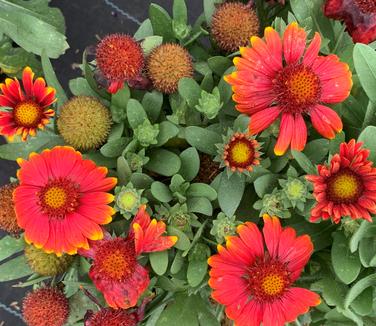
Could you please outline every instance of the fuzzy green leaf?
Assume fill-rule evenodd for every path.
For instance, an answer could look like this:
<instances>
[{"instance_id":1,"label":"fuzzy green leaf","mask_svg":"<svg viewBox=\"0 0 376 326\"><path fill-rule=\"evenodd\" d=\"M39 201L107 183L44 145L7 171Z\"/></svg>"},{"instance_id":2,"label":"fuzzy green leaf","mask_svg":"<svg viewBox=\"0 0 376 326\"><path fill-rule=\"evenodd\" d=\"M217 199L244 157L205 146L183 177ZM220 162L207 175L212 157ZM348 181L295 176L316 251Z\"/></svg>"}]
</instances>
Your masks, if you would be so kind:
<instances>
[{"instance_id":1,"label":"fuzzy green leaf","mask_svg":"<svg viewBox=\"0 0 376 326\"><path fill-rule=\"evenodd\" d=\"M159 124L159 133L157 138L158 144L157 142L156 146L161 146L168 142L171 138L175 137L179 132L179 128L174 124L168 121L164 121Z\"/></svg>"},{"instance_id":2,"label":"fuzzy green leaf","mask_svg":"<svg viewBox=\"0 0 376 326\"><path fill-rule=\"evenodd\" d=\"M213 131L199 127L195 126L190 126L185 129L185 136L188 143L200 151L212 155L216 155L217 149L215 145L222 142L221 136L217 133Z\"/></svg>"},{"instance_id":3,"label":"fuzzy green leaf","mask_svg":"<svg viewBox=\"0 0 376 326\"><path fill-rule=\"evenodd\" d=\"M33 273L26 261L25 255L21 255L0 265L0 282L4 282L18 279L32 274Z\"/></svg>"},{"instance_id":4,"label":"fuzzy green leaf","mask_svg":"<svg viewBox=\"0 0 376 326\"><path fill-rule=\"evenodd\" d=\"M261 198L266 194L272 192L274 188L278 185L278 175L270 174L266 174L261 176L254 181L254 185L257 195Z\"/></svg>"},{"instance_id":5,"label":"fuzzy green leaf","mask_svg":"<svg viewBox=\"0 0 376 326\"><path fill-rule=\"evenodd\" d=\"M149 36L152 36L153 34L153 28L150 19L145 19L138 29L134 35L134 38L138 41L139 41Z\"/></svg>"},{"instance_id":6,"label":"fuzzy green leaf","mask_svg":"<svg viewBox=\"0 0 376 326\"><path fill-rule=\"evenodd\" d=\"M291 150L291 153L297 162L304 171L308 174L315 174L317 173L315 168L314 166L307 156L303 153L295 150Z\"/></svg>"},{"instance_id":7,"label":"fuzzy green leaf","mask_svg":"<svg viewBox=\"0 0 376 326\"><path fill-rule=\"evenodd\" d=\"M359 136L358 140L359 142L363 142L365 148L369 149L370 151L369 157L368 159L373 162L376 162L376 127L374 126L368 126L363 130Z\"/></svg>"},{"instance_id":8,"label":"fuzzy green leaf","mask_svg":"<svg viewBox=\"0 0 376 326\"><path fill-rule=\"evenodd\" d=\"M376 285L376 274L372 274L363 278L354 284L349 291L346 296L344 302L345 308L348 308L357 297L366 289L372 286L375 287Z\"/></svg>"},{"instance_id":9,"label":"fuzzy green leaf","mask_svg":"<svg viewBox=\"0 0 376 326\"><path fill-rule=\"evenodd\" d=\"M149 8L149 16L154 33L154 35L159 35L163 37L164 42L166 42L174 40L174 35L172 27L172 22L171 18L168 13L165 9L156 4L152 3Z\"/></svg>"},{"instance_id":10,"label":"fuzzy green leaf","mask_svg":"<svg viewBox=\"0 0 376 326\"><path fill-rule=\"evenodd\" d=\"M376 62L376 53L374 49L367 45L358 43L354 48L353 56L355 68L361 84L367 95L372 102L376 103L376 66L372 63Z\"/></svg>"},{"instance_id":11,"label":"fuzzy green leaf","mask_svg":"<svg viewBox=\"0 0 376 326\"><path fill-rule=\"evenodd\" d=\"M157 275L163 275L167 270L169 260L168 257L168 252L166 249L165 251L155 252L150 253L149 256L150 262L152 267L154 271Z\"/></svg>"},{"instance_id":12,"label":"fuzzy green leaf","mask_svg":"<svg viewBox=\"0 0 376 326\"><path fill-rule=\"evenodd\" d=\"M121 138L111 141L108 142L100 148L100 150L101 154L105 156L110 158L119 157L122 153L124 149L129 141L129 139L124 137L121 137Z\"/></svg>"},{"instance_id":13,"label":"fuzzy green leaf","mask_svg":"<svg viewBox=\"0 0 376 326\"><path fill-rule=\"evenodd\" d=\"M186 0L174 0L173 5L173 20L183 24L187 24L188 18L187 11L187 7L185 1Z\"/></svg>"},{"instance_id":14,"label":"fuzzy green leaf","mask_svg":"<svg viewBox=\"0 0 376 326\"><path fill-rule=\"evenodd\" d=\"M333 267L334 271L338 278L345 284L349 284L355 280L359 274L361 268L361 264L359 258L357 254L352 254L350 251L349 245L345 235L339 232L333 234L334 239L331 252L332 262Z\"/></svg>"},{"instance_id":15,"label":"fuzzy green leaf","mask_svg":"<svg viewBox=\"0 0 376 326\"><path fill-rule=\"evenodd\" d=\"M187 279L190 286L195 287L199 285L203 280L205 277L207 273L208 265L206 259L204 260L191 260L189 263L187 271Z\"/></svg>"},{"instance_id":16,"label":"fuzzy green leaf","mask_svg":"<svg viewBox=\"0 0 376 326\"><path fill-rule=\"evenodd\" d=\"M218 199L219 205L223 212L228 216L233 216L239 205L242 199L244 193L245 187L245 181L242 175L234 174L228 177L226 173L222 173L221 176L218 192Z\"/></svg>"},{"instance_id":17,"label":"fuzzy green leaf","mask_svg":"<svg viewBox=\"0 0 376 326\"><path fill-rule=\"evenodd\" d=\"M166 176L171 176L175 174L180 170L181 164L180 158L174 153L170 151L163 149L157 149L148 154L150 159L148 163L144 166L148 169L161 175Z\"/></svg>"},{"instance_id":18,"label":"fuzzy green leaf","mask_svg":"<svg viewBox=\"0 0 376 326\"><path fill-rule=\"evenodd\" d=\"M190 186L187 190L186 195L192 197L205 197L209 199L211 201L215 201L213 200L217 199L217 194L215 190L210 186L204 183L194 183L190 185Z\"/></svg>"},{"instance_id":19,"label":"fuzzy green leaf","mask_svg":"<svg viewBox=\"0 0 376 326\"><path fill-rule=\"evenodd\" d=\"M154 197L159 201L163 203L167 203L171 201L173 199L172 194L170 190L164 183L157 181L156 181L152 183L151 188L151 192Z\"/></svg>"},{"instance_id":20,"label":"fuzzy green leaf","mask_svg":"<svg viewBox=\"0 0 376 326\"><path fill-rule=\"evenodd\" d=\"M190 241L187 235L183 232L176 228L172 226L168 226L167 229L168 235L176 236L179 238L178 239L174 246L178 249L184 251L190 248Z\"/></svg>"},{"instance_id":21,"label":"fuzzy green leaf","mask_svg":"<svg viewBox=\"0 0 376 326\"><path fill-rule=\"evenodd\" d=\"M232 66L232 62L229 58L221 56L215 56L208 59L208 64L211 70L219 76L222 76L229 67Z\"/></svg>"},{"instance_id":22,"label":"fuzzy green leaf","mask_svg":"<svg viewBox=\"0 0 376 326\"><path fill-rule=\"evenodd\" d=\"M178 86L178 90L180 95L186 100L189 107L193 108L197 105L199 100L201 96L201 88L197 82L194 79L185 77L185 78L180 79Z\"/></svg>"},{"instance_id":23,"label":"fuzzy green leaf","mask_svg":"<svg viewBox=\"0 0 376 326\"><path fill-rule=\"evenodd\" d=\"M142 105L149 119L152 123L156 122L160 114L163 102L163 94L155 90L151 91L153 92L146 92L142 100Z\"/></svg>"},{"instance_id":24,"label":"fuzzy green leaf","mask_svg":"<svg viewBox=\"0 0 376 326\"><path fill-rule=\"evenodd\" d=\"M129 99L128 103L127 104L127 115L128 121L132 129L135 129L146 120L147 120L147 116L145 111L140 102L135 99Z\"/></svg>"},{"instance_id":25,"label":"fuzzy green leaf","mask_svg":"<svg viewBox=\"0 0 376 326\"><path fill-rule=\"evenodd\" d=\"M209 216L212 216L213 212L213 208L211 203L207 198L203 197L192 197L187 200L188 211L194 213L198 213Z\"/></svg>"},{"instance_id":26,"label":"fuzzy green leaf","mask_svg":"<svg viewBox=\"0 0 376 326\"><path fill-rule=\"evenodd\" d=\"M192 181L197 175L199 171L200 167L200 160L199 155L195 147L190 147L182 152L180 155L181 163L181 168L179 172L180 175L187 181Z\"/></svg>"},{"instance_id":27,"label":"fuzzy green leaf","mask_svg":"<svg viewBox=\"0 0 376 326\"><path fill-rule=\"evenodd\" d=\"M23 238L21 238L17 239L8 235L0 239L0 261L1 261L9 257L14 254L19 252L23 250L25 246L25 242L24 242Z\"/></svg>"}]
</instances>

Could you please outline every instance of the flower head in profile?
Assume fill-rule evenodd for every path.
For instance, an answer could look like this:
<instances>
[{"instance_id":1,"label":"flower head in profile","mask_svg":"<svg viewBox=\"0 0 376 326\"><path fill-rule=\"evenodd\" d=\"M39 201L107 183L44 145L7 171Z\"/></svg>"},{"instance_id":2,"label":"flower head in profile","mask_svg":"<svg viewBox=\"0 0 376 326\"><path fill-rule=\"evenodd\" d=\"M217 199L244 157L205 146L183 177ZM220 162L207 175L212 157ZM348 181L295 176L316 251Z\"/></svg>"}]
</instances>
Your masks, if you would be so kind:
<instances>
[{"instance_id":1,"label":"flower head in profile","mask_svg":"<svg viewBox=\"0 0 376 326\"><path fill-rule=\"evenodd\" d=\"M311 221L316 221L321 218L325 220L332 219L335 223L339 223L342 217L348 216L354 219L364 219L372 222L372 218L370 214L376 214L376 169L371 161L367 160L369 154L369 150L361 148L362 143L357 143L354 139L349 142L340 144L340 154L335 154L332 158L329 165L318 165L318 175L307 175L306 179L312 182L314 187L313 194L317 202L315 207L311 211Z\"/></svg>"},{"instance_id":2,"label":"flower head in profile","mask_svg":"<svg viewBox=\"0 0 376 326\"><path fill-rule=\"evenodd\" d=\"M321 37L317 32L310 44L306 48L306 32L294 22L287 27L282 39L273 28L267 27L264 34L265 40L255 36L251 38L251 47L244 47L240 49L241 56L234 59L236 71L224 78L231 85L234 93L233 98L237 105L237 110L250 116L249 130L252 134L256 134L269 127L281 115L279 133L275 149L276 155L283 155L291 145L292 149L300 151L304 149L307 138L307 129L304 116L310 116L314 128L323 136L330 139L334 138L336 133L342 131L342 121L336 112L323 104L339 103L343 101L349 96L352 85L351 73L347 64L339 62L337 55L319 56Z\"/></svg>"},{"instance_id":3,"label":"flower head in profile","mask_svg":"<svg viewBox=\"0 0 376 326\"><path fill-rule=\"evenodd\" d=\"M34 82L34 74L31 68L27 67L23 70L22 81L22 87L17 79L6 78L5 83L0 83L0 107L6 107L4 111L0 111L0 134L7 137L11 142L15 135L20 135L24 142L29 136L35 136L38 129L43 129L50 119L54 115L54 111L50 106L56 101L55 94L55 89L51 87L47 87L44 78L37 78Z\"/></svg>"},{"instance_id":4,"label":"flower head in profile","mask_svg":"<svg viewBox=\"0 0 376 326\"><path fill-rule=\"evenodd\" d=\"M150 282L148 270L139 263L137 259L142 253L161 251L168 249L176 243L177 239L175 236L164 236L166 226L164 222L151 219L149 215L146 211L146 206L142 205L131 224L130 232L126 238L119 237L113 238L107 233L104 239L99 241L92 241L89 250L81 249L78 253L93 260L89 275L98 290L102 292L107 303L110 307L126 309L135 306L139 298L147 288Z\"/></svg>"},{"instance_id":5,"label":"flower head in profile","mask_svg":"<svg viewBox=\"0 0 376 326\"><path fill-rule=\"evenodd\" d=\"M88 248L88 240L98 240L103 238L103 229L99 226L111 222L114 209L107 204L113 202L114 196L108 193L116 184L116 178L107 178L107 168L97 166L93 161L83 159L80 153L68 146L57 146L50 150L46 150L39 154L34 153L30 154L29 160L17 159L20 166L17 174L20 183L14 192L13 197L15 205L15 210L19 226L25 230L24 236L27 243L31 243L48 253L54 253L60 256L64 253L75 254L78 248Z\"/></svg>"},{"instance_id":6,"label":"flower head in profile","mask_svg":"<svg viewBox=\"0 0 376 326\"><path fill-rule=\"evenodd\" d=\"M144 57L142 49L140 45L133 37L123 34L111 34L102 39L97 46L96 51L96 59L97 65L100 71L109 83L108 91L111 93L115 93L124 86L124 82L136 80L139 76L144 66Z\"/></svg>"},{"instance_id":7,"label":"flower head in profile","mask_svg":"<svg viewBox=\"0 0 376 326\"><path fill-rule=\"evenodd\" d=\"M376 40L376 2L373 0L326 0L324 7L324 13L327 17L344 21L346 25L347 30L352 37L354 42L356 42L368 44Z\"/></svg>"},{"instance_id":8,"label":"flower head in profile","mask_svg":"<svg viewBox=\"0 0 376 326\"><path fill-rule=\"evenodd\" d=\"M313 251L313 247L310 237L306 235L297 237L294 229L290 227L282 228L278 218L265 215L263 233L260 232L255 223L247 222L237 227L238 235L227 237L226 246L218 245L218 254L209 258L208 262L211 267L209 285L213 289L212 298L224 306L227 317L235 321L236 326L264 325L262 326L282 326L289 322L293 322L298 316L307 312L309 308L320 304L320 299L318 295L306 289L293 286L294 282L299 278Z\"/></svg>"}]
</instances>

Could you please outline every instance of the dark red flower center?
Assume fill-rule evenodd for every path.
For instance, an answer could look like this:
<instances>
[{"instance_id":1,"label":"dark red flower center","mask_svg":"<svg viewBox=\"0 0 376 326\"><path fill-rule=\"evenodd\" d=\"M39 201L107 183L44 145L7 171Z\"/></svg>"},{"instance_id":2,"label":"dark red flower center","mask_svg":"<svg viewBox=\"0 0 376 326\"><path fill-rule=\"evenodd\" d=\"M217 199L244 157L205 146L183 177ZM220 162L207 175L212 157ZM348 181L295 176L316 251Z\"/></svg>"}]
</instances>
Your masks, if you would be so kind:
<instances>
[{"instance_id":1,"label":"dark red flower center","mask_svg":"<svg viewBox=\"0 0 376 326\"><path fill-rule=\"evenodd\" d=\"M47 185L40 190L38 194L39 200L38 204L41 206L43 212L48 215L50 219L63 219L67 213L73 212L79 204L79 185L66 178L60 178L49 181Z\"/></svg>"},{"instance_id":2,"label":"dark red flower center","mask_svg":"<svg viewBox=\"0 0 376 326\"><path fill-rule=\"evenodd\" d=\"M315 74L311 68L299 63L298 65L287 65L282 71L278 73L274 82L274 90L276 94L276 105L280 106L284 112L295 113L302 113L307 111L311 107L319 102L321 91L321 85L319 77Z\"/></svg>"},{"instance_id":3,"label":"dark red flower center","mask_svg":"<svg viewBox=\"0 0 376 326\"><path fill-rule=\"evenodd\" d=\"M327 188L326 195L328 200L338 204L344 203L348 204L356 202L362 194L364 188L362 178L349 169L341 170L327 179Z\"/></svg>"},{"instance_id":4,"label":"dark red flower center","mask_svg":"<svg viewBox=\"0 0 376 326\"><path fill-rule=\"evenodd\" d=\"M248 138L247 134L237 133L232 136L232 137L229 143L225 146L224 151L223 159L226 165L227 166L232 169L235 170L251 169L255 162L256 155L257 151L256 152L257 141Z\"/></svg>"},{"instance_id":5,"label":"dark red flower center","mask_svg":"<svg viewBox=\"0 0 376 326\"><path fill-rule=\"evenodd\" d=\"M23 101L17 104L13 112L15 122L17 126L30 128L33 127L37 127L40 122L41 122L43 110L38 104L31 100L26 100L28 101Z\"/></svg>"},{"instance_id":6,"label":"dark red flower center","mask_svg":"<svg viewBox=\"0 0 376 326\"><path fill-rule=\"evenodd\" d=\"M376 1L374 0L355 0L355 2L362 13L376 13Z\"/></svg>"},{"instance_id":7,"label":"dark red flower center","mask_svg":"<svg viewBox=\"0 0 376 326\"><path fill-rule=\"evenodd\" d=\"M122 81L135 79L140 73L144 64L144 59L142 50L139 44L131 37L127 35L117 34L113 34L104 38L98 45L96 51L96 58L98 67L106 78L110 80Z\"/></svg>"},{"instance_id":8,"label":"dark red flower center","mask_svg":"<svg viewBox=\"0 0 376 326\"><path fill-rule=\"evenodd\" d=\"M101 245L96 254L94 264L95 270L100 273L102 277L110 280L119 281L123 281L133 274L136 267L137 261L134 245L133 241L127 241L121 238L117 238L106 241Z\"/></svg>"},{"instance_id":9,"label":"dark red flower center","mask_svg":"<svg viewBox=\"0 0 376 326\"><path fill-rule=\"evenodd\" d=\"M277 260L271 260L267 259L262 261L256 261L249 269L246 278L249 282L249 287L250 295L256 300L263 302L272 301L279 298L291 284L289 273L285 265Z\"/></svg>"},{"instance_id":10,"label":"dark red flower center","mask_svg":"<svg viewBox=\"0 0 376 326\"><path fill-rule=\"evenodd\" d=\"M120 309L116 310L111 308L105 308L93 314L89 317L85 323L85 326L136 326L138 321L136 314L129 311Z\"/></svg>"}]
</instances>

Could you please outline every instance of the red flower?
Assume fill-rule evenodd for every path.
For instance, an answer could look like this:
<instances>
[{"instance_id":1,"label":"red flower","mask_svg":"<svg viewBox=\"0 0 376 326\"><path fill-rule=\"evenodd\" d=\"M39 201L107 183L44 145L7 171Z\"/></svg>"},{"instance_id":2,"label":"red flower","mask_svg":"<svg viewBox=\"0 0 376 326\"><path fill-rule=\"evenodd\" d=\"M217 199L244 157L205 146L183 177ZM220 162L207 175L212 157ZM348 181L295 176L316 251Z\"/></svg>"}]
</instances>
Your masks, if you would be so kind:
<instances>
[{"instance_id":1,"label":"red flower","mask_svg":"<svg viewBox=\"0 0 376 326\"><path fill-rule=\"evenodd\" d=\"M122 88L125 81L131 81L136 80L139 76L144 65L144 58L141 46L139 44L135 39L127 35L121 34L111 34L101 40L96 49L96 60L98 68L110 84L108 91L111 93L115 93Z\"/></svg>"},{"instance_id":2,"label":"red flower","mask_svg":"<svg viewBox=\"0 0 376 326\"><path fill-rule=\"evenodd\" d=\"M354 139L347 143L340 144L340 153L333 156L329 166L323 165L318 165L318 175L307 175L306 179L314 183L314 195L317 201L316 205L311 212L311 221L316 221L323 217L324 220L332 218L335 223L339 223L342 216L349 216L353 219L358 219L362 218L372 222L370 214L376 214L376 168L372 167L373 163L367 159L369 155L369 150L365 149L361 149L362 143L356 143Z\"/></svg>"},{"instance_id":3,"label":"red flower","mask_svg":"<svg viewBox=\"0 0 376 326\"><path fill-rule=\"evenodd\" d=\"M324 57L318 55L321 41L321 36L317 32L306 50L306 32L295 23L291 23L286 29L282 40L277 32L271 27L265 28L265 41L254 35L251 39L252 48L240 48L241 58L237 57L234 61L237 71L225 77L225 80L233 86L233 99L237 104L236 109L251 116L249 128L252 134L256 134L267 128L282 114L280 130L275 150L276 155L283 155L291 144L291 148L300 151L304 149L307 137L307 130L303 115L310 115L313 126L320 134L327 138L334 138L336 132L342 131L342 122L337 113L321 103L339 103L346 99L350 92L352 85L351 73L347 64L341 63L336 55L331 55Z\"/></svg>"},{"instance_id":4,"label":"red flower","mask_svg":"<svg viewBox=\"0 0 376 326\"><path fill-rule=\"evenodd\" d=\"M51 87L46 87L45 82L43 78L37 78L33 83L34 74L30 68L26 67L23 72L22 80L23 90L18 80L7 78L4 84L0 83L0 106L11 108L5 111L0 111L0 135L5 135L11 142L15 135L21 135L24 142L28 136L35 136L37 129L43 129L46 124L48 124L50 117L54 116L54 110L48 107L56 101L55 94L55 89Z\"/></svg>"},{"instance_id":5,"label":"red flower","mask_svg":"<svg viewBox=\"0 0 376 326\"><path fill-rule=\"evenodd\" d=\"M88 239L93 240L103 239L103 231L99 225L110 223L115 210L107 205L113 201L114 196L108 193L116 184L116 178L107 178L107 169L103 167L97 167L94 162L82 158L81 154L70 147L56 147L51 150L46 150L39 154L34 153L30 154L29 160L18 159L17 161L21 167L17 173L20 183L14 192L15 209L19 226L25 230L25 240L49 253L53 252L60 256L64 253L75 254L78 248L88 248Z\"/></svg>"},{"instance_id":6,"label":"red flower","mask_svg":"<svg viewBox=\"0 0 376 326\"><path fill-rule=\"evenodd\" d=\"M90 311L86 314L85 319L84 325L87 326L136 326L140 320L137 312L127 310L117 309L117 310L110 308L104 308L99 311L94 313Z\"/></svg>"},{"instance_id":7,"label":"red flower","mask_svg":"<svg viewBox=\"0 0 376 326\"><path fill-rule=\"evenodd\" d=\"M149 252L162 251L170 248L176 243L177 239L175 236L162 236L166 229L166 225L162 221L151 220L149 215L146 211L146 205L140 206L140 208L131 225L131 230L127 238L112 238L108 233L104 240L91 242L91 248L88 250L80 250L79 253L83 256L93 259L89 274L98 290L102 292L108 305L113 308L121 308L125 309L135 306L142 293L147 289L150 281L147 269L138 263L137 258L142 252Z\"/></svg>"},{"instance_id":8,"label":"red flower","mask_svg":"<svg viewBox=\"0 0 376 326\"><path fill-rule=\"evenodd\" d=\"M225 310L227 317L235 321L235 326L259 326L262 322L262 326L282 326L289 322L293 322L298 316L307 312L311 306L316 306L321 302L318 295L304 288L293 287L293 283L298 279L304 267L312 254L313 248L312 243L308 235L296 237L296 231L289 227L282 229L278 218L264 215L264 227L262 235L255 223L247 222L237 227L238 236L227 237L226 247L218 245L218 254L209 258L208 262L211 267L209 285L213 289L212 296L216 301L225 306Z\"/></svg>"},{"instance_id":9,"label":"red flower","mask_svg":"<svg viewBox=\"0 0 376 326\"><path fill-rule=\"evenodd\" d=\"M344 21L348 31L352 37L354 42L356 42L368 44L376 40L376 2L373 0L327 0L324 7L324 13L327 17Z\"/></svg>"}]
</instances>

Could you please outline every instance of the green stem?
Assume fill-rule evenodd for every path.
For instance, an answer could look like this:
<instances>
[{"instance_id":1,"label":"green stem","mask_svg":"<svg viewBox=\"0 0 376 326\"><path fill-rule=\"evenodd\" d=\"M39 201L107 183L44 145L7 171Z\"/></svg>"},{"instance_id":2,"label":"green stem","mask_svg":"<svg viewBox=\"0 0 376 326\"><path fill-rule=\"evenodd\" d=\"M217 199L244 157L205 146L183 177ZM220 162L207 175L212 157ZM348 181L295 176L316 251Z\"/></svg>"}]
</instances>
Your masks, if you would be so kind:
<instances>
[{"instance_id":1,"label":"green stem","mask_svg":"<svg viewBox=\"0 0 376 326\"><path fill-rule=\"evenodd\" d=\"M344 35L345 29L346 28L345 24L343 24L338 38L337 39L336 43L333 49L332 53L336 54L337 51L339 46L342 41Z\"/></svg>"},{"instance_id":2,"label":"green stem","mask_svg":"<svg viewBox=\"0 0 376 326\"><path fill-rule=\"evenodd\" d=\"M376 104L370 101L369 102L363 123L362 128L362 130L366 128L367 126L371 125L373 119L376 113Z\"/></svg>"}]
</instances>

